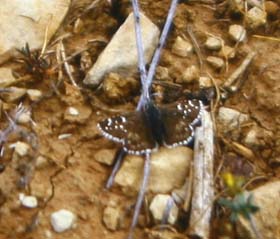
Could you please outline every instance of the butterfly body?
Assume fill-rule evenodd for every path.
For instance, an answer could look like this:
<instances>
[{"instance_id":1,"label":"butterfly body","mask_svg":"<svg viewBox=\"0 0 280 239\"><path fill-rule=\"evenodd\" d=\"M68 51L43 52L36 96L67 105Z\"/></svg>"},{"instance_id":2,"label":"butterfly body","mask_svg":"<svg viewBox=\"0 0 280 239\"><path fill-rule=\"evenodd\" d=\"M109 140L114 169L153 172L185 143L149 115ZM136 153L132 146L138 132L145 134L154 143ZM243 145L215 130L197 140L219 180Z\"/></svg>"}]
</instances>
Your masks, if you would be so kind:
<instances>
[{"instance_id":1,"label":"butterfly body","mask_svg":"<svg viewBox=\"0 0 280 239\"><path fill-rule=\"evenodd\" d=\"M157 106L151 101L147 102L139 111L130 112L125 114L108 118L97 124L104 136L111 140L122 144L124 151L130 154L142 155L143 154L155 151L159 146L174 147L181 145L190 145L194 135L193 129L200 121L203 108L202 102L198 100L185 100L174 104L163 106Z\"/></svg>"}]
</instances>

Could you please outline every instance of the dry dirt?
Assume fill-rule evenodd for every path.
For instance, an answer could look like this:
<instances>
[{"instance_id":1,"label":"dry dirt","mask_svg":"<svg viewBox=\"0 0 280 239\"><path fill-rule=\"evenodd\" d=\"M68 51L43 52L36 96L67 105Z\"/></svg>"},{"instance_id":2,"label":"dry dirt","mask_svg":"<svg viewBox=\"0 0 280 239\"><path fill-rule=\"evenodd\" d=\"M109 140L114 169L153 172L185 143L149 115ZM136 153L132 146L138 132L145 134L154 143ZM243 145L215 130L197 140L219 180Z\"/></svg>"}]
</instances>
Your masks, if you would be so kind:
<instances>
[{"instance_id":1,"label":"dry dirt","mask_svg":"<svg viewBox=\"0 0 280 239\"><path fill-rule=\"evenodd\" d=\"M101 136L96 126L98 121L109 115L107 109L115 109L123 112L134 107L137 102L137 95L122 100L115 105L102 97L102 92L83 88L82 81L86 72L80 68L80 55L68 61L74 68L74 75L83 90L79 90L70 84L65 73L63 84L58 88L59 94L55 94L32 106L32 118L37 126L24 128L26 132L35 134L38 144L31 156L23 159L19 162L11 149L7 149L1 162L6 168L0 175L0 204L0 238L37 238L76 239L86 238L124 239L127 234L136 198L126 198L117 187L107 192L103 187L111 171L111 167L100 164L93 158L98 149L119 147ZM255 30L249 30L247 43L236 46L237 56L229 62L228 72L224 71L216 72L204 62L206 70L211 73L219 85L240 64L248 52L256 51L257 55L244 77L242 87L235 93L229 95L228 99L218 103L250 115L258 126L273 132L273 136L260 147L253 149L258 162L265 166L261 174L265 176L264 180L255 182L251 187L280 176L279 164L280 160L280 103L279 82L280 70L279 15L277 20L269 20L266 25ZM187 28L191 25L195 36L201 48L203 59L212 53L203 47L207 32L220 37L228 44L234 46L228 36L228 25L233 24L243 24L242 19L237 17L232 18L228 12L221 13L222 6L195 1L188 3L182 0L178 7L173 27L162 55L160 65L168 68L172 79L178 78L184 68L191 64L199 64L197 56L185 59L175 56L170 49L177 35L188 36ZM105 1L101 1L96 7L80 17L84 25L81 32L66 38L65 46L68 56L85 47L94 63L102 50L116 31L131 9L128 1L118 1L112 10ZM50 223L50 214L62 208L69 209L77 215L77 224L74 229L58 234L52 231ZM156 1L152 0L140 0L142 11L161 29L169 7L169 0ZM122 207L126 215L121 229L113 232L106 229L102 221L104 207L114 201ZM219 165L222 159L239 159L246 163L247 159L238 154L221 140L222 137L231 137L224 134L220 128L216 135L216 165ZM54 39L67 32L72 32L75 19L81 14L90 1L73 1L67 17ZM42 77L20 85L21 87L38 89L45 93L52 91L52 83L57 81L57 73L49 72ZM18 202L18 192L29 192L38 197L40 206L35 209L24 209ZM37 157L39 154L47 159L47 164L41 169L33 169L32 157ZM69 105L75 107L81 112L78 118L70 118L64 113ZM144 234L144 227L153 227L142 222L136 230L135 238L147 238ZM22 75L27 74L23 68L13 60L5 65L12 67ZM25 189L21 189L18 182L21 177L20 168L24 168L23 173L28 185ZM248 129L245 126L235 140L242 144L242 140ZM253 37L254 34L278 37L278 41ZM190 85L182 85L184 90L197 90L199 86L195 83ZM9 142L14 142L21 138L26 141L22 135L14 134L9 138ZM7 120L2 113L0 126L3 130L7 125ZM69 132L73 136L59 141L58 136ZM91 39L103 39L103 42L87 43ZM187 238L182 230L178 229L182 234L179 238ZM26 98L23 104L31 105L30 101ZM238 171L235 166L228 163L228 167L232 167ZM36 227L34 219L38 219L39 223ZM216 230L212 238L218 238ZM220 9L219 14L215 11L215 7ZM254 165L254 159L250 163Z\"/></svg>"}]
</instances>

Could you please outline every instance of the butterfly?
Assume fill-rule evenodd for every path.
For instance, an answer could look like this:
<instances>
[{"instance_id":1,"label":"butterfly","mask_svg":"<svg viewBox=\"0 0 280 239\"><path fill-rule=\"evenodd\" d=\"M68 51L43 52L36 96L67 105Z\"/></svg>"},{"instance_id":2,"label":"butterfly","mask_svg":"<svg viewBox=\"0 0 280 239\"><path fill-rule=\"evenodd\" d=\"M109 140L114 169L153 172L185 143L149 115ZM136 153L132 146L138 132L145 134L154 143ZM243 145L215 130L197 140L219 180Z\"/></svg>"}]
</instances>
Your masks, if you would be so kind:
<instances>
[{"instance_id":1,"label":"butterfly","mask_svg":"<svg viewBox=\"0 0 280 239\"><path fill-rule=\"evenodd\" d=\"M157 150L159 146L164 146L170 148L182 145L189 145L194 137L194 127L198 125L200 121L203 109L204 109L203 104L200 100L194 99L192 100L183 100L176 103L164 106L157 106L151 101L144 106L142 110L131 112L108 118L98 123L98 127L104 136L111 140L122 144L123 150L129 154L141 155L153 152Z\"/></svg>"}]
</instances>

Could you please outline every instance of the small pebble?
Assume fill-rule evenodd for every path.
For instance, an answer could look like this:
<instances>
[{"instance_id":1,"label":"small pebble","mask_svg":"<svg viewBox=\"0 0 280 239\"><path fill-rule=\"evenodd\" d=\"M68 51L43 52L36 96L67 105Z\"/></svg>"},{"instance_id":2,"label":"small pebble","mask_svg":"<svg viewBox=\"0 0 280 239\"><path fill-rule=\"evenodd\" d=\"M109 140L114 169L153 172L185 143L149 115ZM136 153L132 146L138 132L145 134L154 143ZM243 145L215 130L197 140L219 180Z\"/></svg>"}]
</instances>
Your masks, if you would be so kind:
<instances>
[{"instance_id":1,"label":"small pebble","mask_svg":"<svg viewBox=\"0 0 280 239\"><path fill-rule=\"evenodd\" d=\"M229 30L229 34L232 39L236 42L243 42L246 38L246 31L244 27L240 25L236 25L237 24L233 25L230 25Z\"/></svg>"},{"instance_id":2,"label":"small pebble","mask_svg":"<svg viewBox=\"0 0 280 239\"><path fill-rule=\"evenodd\" d=\"M36 197L32 196L27 196L22 193L19 194L19 199L22 205L27 208L36 208L38 206L38 202Z\"/></svg>"},{"instance_id":3,"label":"small pebble","mask_svg":"<svg viewBox=\"0 0 280 239\"><path fill-rule=\"evenodd\" d=\"M79 115L79 112L76 108L72 107L68 107L67 111L70 115L75 116Z\"/></svg>"},{"instance_id":4,"label":"small pebble","mask_svg":"<svg viewBox=\"0 0 280 239\"><path fill-rule=\"evenodd\" d=\"M170 79L169 72L167 67L158 66L156 70L156 79L159 80L168 80Z\"/></svg>"},{"instance_id":5,"label":"small pebble","mask_svg":"<svg viewBox=\"0 0 280 239\"><path fill-rule=\"evenodd\" d=\"M101 163L108 165L112 165L114 161L116 153L116 150L112 149L102 149L98 151L94 154L94 156L95 160Z\"/></svg>"},{"instance_id":6,"label":"small pebble","mask_svg":"<svg viewBox=\"0 0 280 239\"><path fill-rule=\"evenodd\" d=\"M36 159L36 161L35 165L36 169L42 169L46 167L49 163L47 159L48 158L46 158L42 156L38 156Z\"/></svg>"},{"instance_id":7,"label":"small pebble","mask_svg":"<svg viewBox=\"0 0 280 239\"><path fill-rule=\"evenodd\" d=\"M220 39L213 37L208 37L205 43L205 47L210 50L220 50L222 46L222 43Z\"/></svg>"},{"instance_id":8,"label":"small pebble","mask_svg":"<svg viewBox=\"0 0 280 239\"><path fill-rule=\"evenodd\" d=\"M186 57L192 53L193 51L193 47L191 43L178 36L175 41L172 47L172 53L173 53L178 56L182 57Z\"/></svg>"},{"instance_id":9,"label":"small pebble","mask_svg":"<svg viewBox=\"0 0 280 239\"><path fill-rule=\"evenodd\" d=\"M59 233L63 232L72 228L74 224L76 217L72 212L64 209L62 209L60 210L55 212L51 214L51 224L54 230L55 231Z\"/></svg>"},{"instance_id":10,"label":"small pebble","mask_svg":"<svg viewBox=\"0 0 280 239\"><path fill-rule=\"evenodd\" d=\"M14 147L15 151L19 156L23 157L27 155L30 149L30 147L27 143L19 141L14 144L9 147Z\"/></svg>"},{"instance_id":11,"label":"small pebble","mask_svg":"<svg viewBox=\"0 0 280 239\"><path fill-rule=\"evenodd\" d=\"M120 75L116 73L111 73L104 79L103 86L103 90L107 98L113 101L120 100L124 98L129 96L135 92L136 92L139 86L139 82L137 80L132 77L123 77Z\"/></svg>"},{"instance_id":12,"label":"small pebble","mask_svg":"<svg viewBox=\"0 0 280 239\"><path fill-rule=\"evenodd\" d=\"M212 67L218 70L224 67L224 60L218 57L210 56L208 56L206 60Z\"/></svg>"},{"instance_id":13,"label":"small pebble","mask_svg":"<svg viewBox=\"0 0 280 239\"><path fill-rule=\"evenodd\" d=\"M246 18L245 18L248 25L251 29L253 29L257 28L266 24L266 12L261 9L258 7L252 7L247 13Z\"/></svg>"},{"instance_id":14,"label":"small pebble","mask_svg":"<svg viewBox=\"0 0 280 239\"><path fill-rule=\"evenodd\" d=\"M27 92L27 94L31 101L35 101L39 100L42 96L42 92L40 90L32 89L28 89Z\"/></svg>"},{"instance_id":15,"label":"small pebble","mask_svg":"<svg viewBox=\"0 0 280 239\"><path fill-rule=\"evenodd\" d=\"M201 76L199 79L199 87L202 88L207 88L212 86L213 85L212 83L212 79L211 81L210 77L206 76Z\"/></svg>"},{"instance_id":16,"label":"small pebble","mask_svg":"<svg viewBox=\"0 0 280 239\"><path fill-rule=\"evenodd\" d=\"M196 80L200 77L200 72L198 68L194 65L191 66L185 69L183 73L182 72L182 77L179 81L178 83L182 82L185 83L190 83Z\"/></svg>"},{"instance_id":17,"label":"small pebble","mask_svg":"<svg viewBox=\"0 0 280 239\"><path fill-rule=\"evenodd\" d=\"M224 107L220 107L218 115L218 119L224 126L227 131L236 129L243 124L243 123L248 121L249 120L249 116L238 111L230 108Z\"/></svg>"},{"instance_id":18,"label":"small pebble","mask_svg":"<svg viewBox=\"0 0 280 239\"><path fill-rule=\"evenodd\" d=\"M22 124L26 124L30 122L32 122L31 113L30 111L26 111L26 112L21 113L18 118L17 121L18 123Z\"/></svg>"},{"instance_id":19,"label":"small pebble","mask_svg":"<svg viewBox=\"0 0 280 239\"><path fill-rule=\"evenodd\" d=\"M103 214L103 221L105 225L108 229L113 231L117 230L120 224L120 210L116 208L110 207L106 207Z\"/></svg>"},{"instance_id":20,"label":"small pebble","mask_svg":"<svg viewBox=\"0 0 280 239\"><path fill-rule=\"evenodd\" d=\"M168 222L169 224L173 224L176 222L178 215L178 208L174 202L173 201L172 197L169 195L161 194L159 194L155 196L152 201L149 208L153 217L156 222L161 222L165 213L165 211L168 205L169 200L172 200L173 205L171 209L170 208L170 213L168 217Z\"/></svg>"}]
</instances>

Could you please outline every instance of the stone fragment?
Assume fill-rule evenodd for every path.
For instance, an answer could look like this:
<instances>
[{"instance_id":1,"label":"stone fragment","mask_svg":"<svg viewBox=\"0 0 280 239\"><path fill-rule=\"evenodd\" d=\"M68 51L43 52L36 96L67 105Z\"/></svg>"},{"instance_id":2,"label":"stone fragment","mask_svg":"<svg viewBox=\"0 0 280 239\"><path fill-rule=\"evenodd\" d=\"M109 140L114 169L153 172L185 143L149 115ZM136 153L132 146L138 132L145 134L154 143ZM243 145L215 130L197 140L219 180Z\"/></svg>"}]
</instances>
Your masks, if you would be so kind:
<instances>
[{"instance_id":1,"label":"stone fragment","mask_svg":"<svg viewBox=\"0 0 280 239\"><path fill-rule=\"evenodd\" d=\"M44 42L48 42L52 38L54 33L56 32L67 12L71 2L70 0L44 0L22 1L17 1L1 0L0 17L0 32L6 32L0 35L0 63L2 56L9 53L13 49L21 49L27 42L32 50L41 48ZM46 29L48 29L48 33L46 36Z\"/></svg>"},{"instance_id":2,"label":"stone fragment","mask_svg":"<svg viewBox=\"0 0 280 239\"><path fill-rule=\"evenodd\" d=\"M268 143L272 141L273 135L273 133L267 130L260 128L256 126L253 126L248 132L245 138L244 137L244 142L247 146L252 147L257 147L264 146Z\"/></svg>"},{"instance_id":3,"label":"stone fragment","mask_svg":"<svg viewBox=\"0 0 280 239\"><path fill-rule=\"evenodd\" d=\"M205 43L205 47L210 50L220 50L222 46L222 43L220 39L213 37L208 37Z\"/></svg>"},{"instance_id":4,"label":"stone fragment","mask_svg":"<svg viewBox=\"0 0 280 239\"><path fill-rule=\"evenodd\" d=\"M74 107L68 107L67 109L67 113L68 113L73 116L78 116L79 115L79 111Z\"/></svg>"},{"instance_id":5,"label":"stone fragment","mask_svg":"<svg viewBox=\"0 0 280 239\"><path fill-rule=\"evenodd\" d=\"M28 89L27 92L27 94L31 101L35 101L39 100L42 96L42 92L40 90L32 89Z\"/></svg>"},{"instance_id":6,"label":"stone fragment","mask_svg":"<svg viewBox=\"0 0 280 239\"><path fill-rule=\"evenodd\" d=\"M230 25L229 30L229 34L233 41L234 40L236 42L241 42L245 41L246 37L246 31L244 27L243 26L234 24L235 25Z\"/></svg>"},{"instance_id":7,"label":"stone fragment","mask_svg":"<svg viewBox=\"0 0 280 239\"><path fill-rule=\"evenodd\" d=\"M186 57L190 55L193 51L193 47L191 43L189 41L185 40L179 36L178 36L175 41L172 47L172 53L173 53L178 56L182 57Z\"/></svg>"},{"instance_id":8,"label":"stone fragment","mask_svg":"<svg viewBox=\"0 0 280 239\"><path fill-rule=\"evenodd\" d=\"M131 13L121 27L120 27L102 53L101 53L93 67L90 70L86 76L83 82L87 85L93 87L97 87L102 81L104 75L110 72L122 73L123 72L137 72L137 65L138 61L136 43L134 27L134 18L132 13ZM148 64L158 43L159 31L158 27L149 20L145 15L141 14L141 29L144 49L145 61Z\"/></svg>"},{"instance_id":9,"label":"stone fragment","mask_svg":"<svg viewBox=\"0 0 280 239\"><path fill-rule=\"evenodd\" d=\"M151 159L151 170L149 178L149 182L147 188L147 192L160 193L166 193L170 192L173 188L177 188L181 187L184 183L189 167L190 161L192 160L193 154L192 149L185 147L177 147L172 149L164 148L160 148L158 152L152 154ZM143 157L132 155L127 155L120 170L119 171L116 176L115 181L116 184L122 187L123 192L129 195L135 195L138 191L140 184L142 180L144 159Z\"/></svg>"},{"instance_id":10,"label":"stone fragment","mask_svg":"<svg viewBox=\"0 0 280 239\"><path fill-rule=\"evenodd\" d=\"M169 72L167 67L158 66L156 70L156 78L157 80L161 80L165 81L170 79Z\"/></svg>"},{"instance_id":11,"label":"stone fragment","mask_svg":"<svg viewBox=\"0 0 280 239\"><path fill-rule=\"evenodd\" d=\"M30 149L30 147L27 143L19 141L17 142L13 145L10 146L14 147L15 151L18 155L22 157L27 155Z\"/></svg>"},{"instance_id":12,"label":"stone fragment","mask_svg":"<svg viewBox=\"0 0 280 239\"><path fill-rule=\"evenodd\" d=\"M233 59L235 56L235 49L226 45L219 51L218 56L229 59Z\"/></svg>"},{"instance_id":13,"label":"stone fragment","mask_svg":"<svg viewBox=\"0 0 280 239\"><path fill-rule=\"evenodd\" d=\"M17 121L18 123L22 124L26 124L32 121L31 114L31 112L30 111L26 111L22 113L21 113L18 118Z\"/></svg>"},{"instance_id":14,"label":"stone fragment","mask_svg":"<svg viewBox=\"0 0 280 239\"><path fill-rule=\"evenodd\" d=\"M206 60L209 64L210 65L215 69L218 70L223 68L225 64L223 59L219 58L220 57L208 56L206 59Z\"/></svg>"},{"instance_id":15,"label":"stone fragment","mask_svg":"<svg viewBox=\"0 0 280 239\"><path fill-rule=\"evenodd\" d=\"M112 165L114 161L116 153L116 149L100 149L102 150L98 150L94 155L95 160L101 163L108 165Z\"/></svg>"},{"instance_id":16,"label":"stone fragment","mask_svg":"<svg viewBox=\"0 0 280 239\"><path fill-rule=\"evenodd\" d=\"M200 75L200 71L197 66L193 65L192 65L188 67L183 71L181 79L175 80L179 83L190 83L194 81L199 79Z\"/></svg>"},{"instance_id":17,"label":"stone fragment","mask_svg":"<svg viewBox=\"0 0 280 239\"><path fill-rule=\"evenodd\" d=\"M273 239L280 238L280 230L279 232L280 224L280 217L279 219L280 211L279 197L280 193L280 181L269 182L249 192L253 194L253 200L254 204L258 206L260 209L257 213L253 214L254 224L260 234L262 239ZM237 228L238 238L254 239L257 238L255 234L249 221L242 217L239 217Z\"/></svg>"},{"instance_id":18,"label":"stone fragment","mask_svg":"<svg viewBox=\"0 0 280 239\"><path fill-rule=\"evenodd\" d=\"M110 230L114 231L118 229L120 225L121 212L120 211L118 208L116 208L108 206L109 207L106 207L103 213L103 221L106 227Z\"/></svg>"},{"instance_id":19,"label":"stone fragment","mask_svg":"<svg viewBox=\"0 0 280 239\"><path fill-rule=\"evenodd\" d=\"M211 81L210 77L206 76L201 76L199 79L199 87L202 88L207 88L213 86L212 79Z\"/></svg>"},{"instance_id":20,"label":"stone fragment","mask_svg":"<svg viewBox=\"0 0 280 239\"><path fill-rule=\"evenodd\" d=\"M252 7L247 13L245 18L248 25L251 29L253 29L257 28L266 24L266 12L261 9L258 7Z\"/></svg>"},{"instance_id":21,"label":"stone fragment","mask_svg":"<svg viewBox=\"0 0 280 239\"><path fill-rule=\"evenodd\" d=\"M159 194L155 196L152 201L149 208L152 215L154 219L157 223L160 223L162 220L164 215L167 208L170 207L170 212L167 220L169 224L173 224L176 222L178 215L178 208L170 195L163 194Z\"/></svg>"},{"instance_id":22,"label":"stone fragment","mask_svg":"<svg viewBox=\"0 0 280 239\"><path fill-rule=\"evenodd\" d=\"M218 117L219 122L223 124L223 125L227 131L232 130L237 128L249 120L249 116L246 114L240 113L239 111L229 108L225 107L221 107L219 110Z\"/></svg>"},{"instance_id":23,"label":"stone fragment","mask_svg":"<svg viewBox=\"0 0 280 239\"><path fill-rule=\"evenodd\" d=\"M68 122L73 123L83 124L87 121L90 116L92 112L92 109L86 105L81 105L73 107L72 106L67 108L64 114L64 120Z\"/></svg>"},{"instance_id":24,"label":"stone fragment","mask_svg":"<svg viewBox=\"0 0 280 239\"><path fill-rule=\"evenodd\" d=\"M32 196L27 196L22 193L19 194L19 199L21 203L24 207L31 208L36 208L38 206L38 202L36 197Z\"/></svg>"},{"instance_id":25,"label":"stone fragment","mask_svg":"<svg viewBox=\"0 0 280 239\"><path fill-rule=\"evenodd\" d=\"M55 232L56 232L60 233L70 229L73 227L76 217L71 211L63 209L60 210L55 212L51 214L51 224Z\"/></svg>"},{"instance_id":26,"label":"stone fragment","mask_svg":"<svg viewBox=\"0 0 280 239\"><path fill-rule=\"evenodd\" d=\"M23 97L26 93L26 89L22 88L15 87L11 87L6 89L9 91L0 93L0 97L6 102L11 103L9 102L14 102L18 100Z\"/></svg>"},{"instance_id":27,"label":"stone fragment","mask_svg":"<svg viewBox=\"0 0 280 239\"><path fill-rule=\"evenodd\" d=\"M8 87L13 84L17 82L17 78L16 80L14 76L13 77L12 69L10 68L5 67L1 67L0 70L0 87L3 88Z\"/></svg>"},{"instance_id":28,"label":"stone fragment","mask_svg":"<svg viewBox=\"0 0 280 239\"><path fill-rule=\"evenodd\" d=\"M38 156L36 159L35 165L36 169L42 169L49 165L49 163L48 159L42 156Z\"/></svg>"},{"instance_id":29,"label":"stone fragment","mask_svg":"<svg viewBox=\"0 0 280 239\"><path fill-rule=\"evenodd\" d=\"M103 86L103 90L106 96L109 100L120 100L125 98L131 96L131 94L135 93L139 86L139 82L137 80L132 77L120 77L122 76L116 73L111 73L104 79Z\"/></svg>"}]
</instances>

